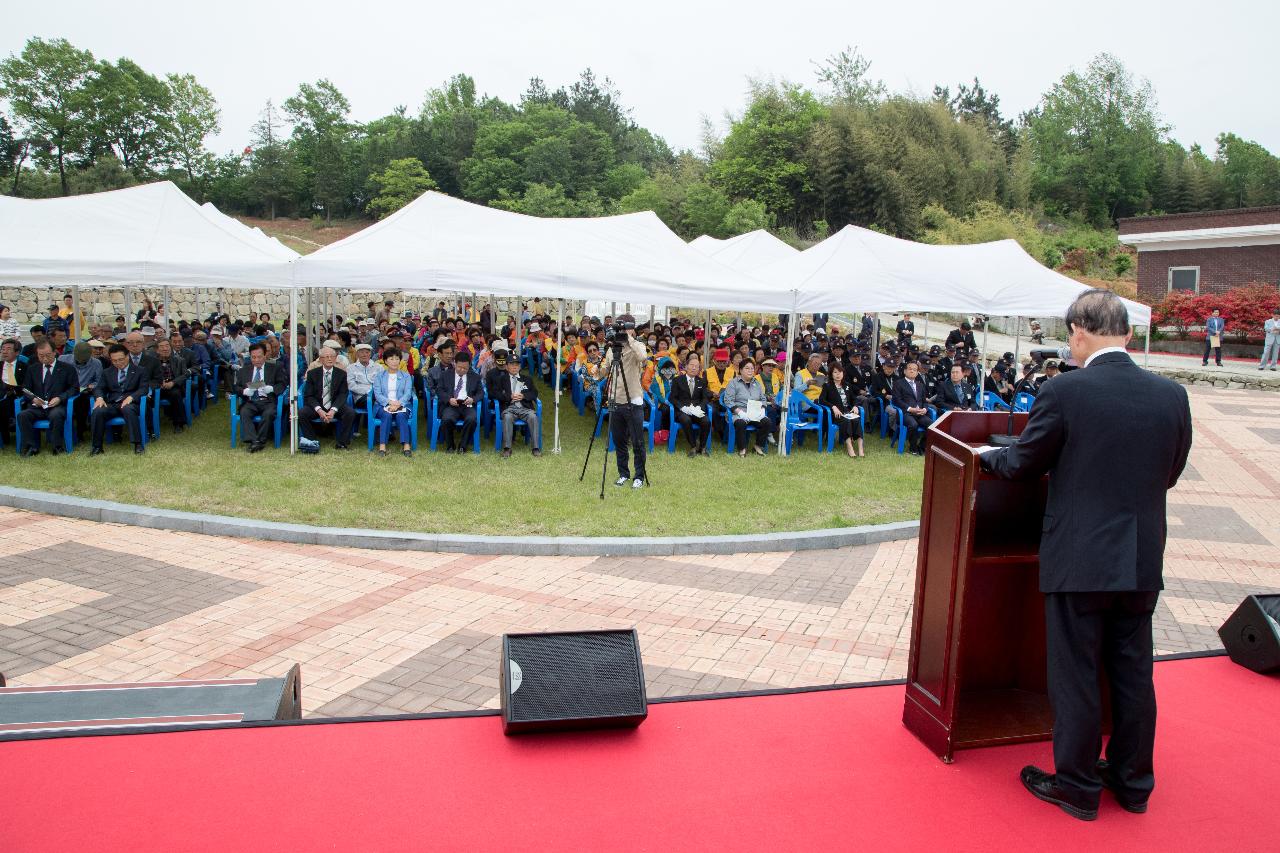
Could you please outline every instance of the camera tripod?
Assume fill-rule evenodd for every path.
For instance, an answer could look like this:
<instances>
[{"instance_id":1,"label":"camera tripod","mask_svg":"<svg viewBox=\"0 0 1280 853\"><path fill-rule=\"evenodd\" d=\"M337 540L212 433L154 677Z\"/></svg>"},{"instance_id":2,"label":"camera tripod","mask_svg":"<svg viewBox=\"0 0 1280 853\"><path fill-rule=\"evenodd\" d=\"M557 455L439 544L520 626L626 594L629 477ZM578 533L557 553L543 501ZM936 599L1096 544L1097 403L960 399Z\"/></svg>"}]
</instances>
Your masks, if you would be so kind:
<instances>
[{"instance_id":1,"label":"camera tripod","mask_svg":"<svg viewBox=\"0 0 1280 853\"><path fill-rule=\"evenodd\" d=\"M620 375L627 403L632 399L626 374L622 367L622 355L625 342L613 344L613 359L607 376L596 416L596 425L589 443L580 478L580 482L584 480L596 436L600 432L605 410L605 403L611 396L616 378ZM601 481L600 499L604 500L608 471L609 443L606 441ZM646 467L646 472L644 476L645 486L650 485ZM621 416L620 412L612 411L611 418ZM615 401L611 407L615 409L619 404ZM640 450L634 454L639 457Z\"/></svg>"}]
</instances>

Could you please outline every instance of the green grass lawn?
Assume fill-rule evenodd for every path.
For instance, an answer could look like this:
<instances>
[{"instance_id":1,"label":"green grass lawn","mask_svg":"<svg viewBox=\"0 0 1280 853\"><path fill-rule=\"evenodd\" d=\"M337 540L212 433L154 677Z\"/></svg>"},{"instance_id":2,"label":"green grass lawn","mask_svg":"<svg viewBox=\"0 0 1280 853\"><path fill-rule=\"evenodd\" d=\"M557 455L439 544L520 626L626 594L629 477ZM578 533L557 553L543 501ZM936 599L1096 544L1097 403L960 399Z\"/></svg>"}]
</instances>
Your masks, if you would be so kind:
<instances>
[{"instance_id":1,"label":"green grass lawn","mask_svg":"<svg viewBox=\"0 0 1280 853\"><path fill-rule=\"evenodd\" d=\"M886 440L868 437L866 459L816 452L811 438L790 457L728 456L719 442L710 458L686 458L684 440L674 455L659 447L649 458L650 489L614 488L615 468L611 455L604 501L599 496L605 438L597 439L585 481L578 482L593 422L577 414L566 393L561 411L561 455L552 454L551 393L541 388L546 416L544 457L535 460L518 437L512 458L503 461L493 450L491 436L478 457L429 452L425 425L420 426L420 449L410 460L393 451L384 459L367 453L361 437L346 454L332 450L332 438L324 437L321 454L290 456L286 446L252 455L229 447L229 408L225 399L207 409L182 436L162 423L162 437L138 457L127 442L108 445L106 454L90 459L86 442L69 455L20 459L9 444L0 453L0 481L14 486L172 509L308 524L446 533L603 536L712 535L829 528L918 518L923 461L894 453Z\"/></svg>"}]
</instances>

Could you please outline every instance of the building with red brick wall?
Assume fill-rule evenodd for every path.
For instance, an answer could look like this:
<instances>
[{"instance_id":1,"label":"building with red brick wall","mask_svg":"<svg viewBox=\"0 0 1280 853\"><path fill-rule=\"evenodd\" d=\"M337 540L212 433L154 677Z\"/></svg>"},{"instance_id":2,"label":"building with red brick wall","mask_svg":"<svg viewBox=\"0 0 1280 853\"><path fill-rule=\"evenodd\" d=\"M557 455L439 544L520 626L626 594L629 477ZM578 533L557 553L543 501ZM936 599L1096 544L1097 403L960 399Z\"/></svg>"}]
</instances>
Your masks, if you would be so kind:
<instances>
[{"instance_id":1,"label":"building with red brick wall","mask_svg":"<svg viewBox=\"0 0 1280 853\"><path fill-rule=\"evenodd\" d=\"M1149 303L1160 301L1171 289L1183 289L1201 293L1222 292L1237 286L1257 282L1269 283L1280 287L1280 206L1128 218L1119 221L1119 240L1138 249L1138 296Z\"/></svg>"}]
</instances>

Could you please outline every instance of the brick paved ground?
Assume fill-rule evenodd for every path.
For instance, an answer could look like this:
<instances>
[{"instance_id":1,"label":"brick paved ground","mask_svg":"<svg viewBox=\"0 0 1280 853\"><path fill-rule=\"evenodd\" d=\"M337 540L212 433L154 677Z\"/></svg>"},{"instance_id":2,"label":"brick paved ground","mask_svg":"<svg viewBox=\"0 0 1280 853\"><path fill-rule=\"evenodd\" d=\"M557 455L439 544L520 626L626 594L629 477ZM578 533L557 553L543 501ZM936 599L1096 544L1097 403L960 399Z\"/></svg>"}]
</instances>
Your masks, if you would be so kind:
<instances>
[{"instance_id":1,"label":"brick paved ground","mask_svg":"<svg viewBox=\"0 0 1280 853\"><path fill-rule=\"evenodd\" d=\"M916 549L915 540L831 551L660 558L534 558L431 554L285 545L89 523L0 508L0 670L17 684L283 674L294 661L302 663L304 708L310 715L351 715L497 707L497 638L504 632L638 626L651 696L863 681L904 676ZM1171 497L1166 591L1157 612L1156 643L1162 653L1218 647L1216 628L1247 592L1280 592L1280 395L1192 388L1196 441L1187 473Z\"/></svg>"}]
</instances>

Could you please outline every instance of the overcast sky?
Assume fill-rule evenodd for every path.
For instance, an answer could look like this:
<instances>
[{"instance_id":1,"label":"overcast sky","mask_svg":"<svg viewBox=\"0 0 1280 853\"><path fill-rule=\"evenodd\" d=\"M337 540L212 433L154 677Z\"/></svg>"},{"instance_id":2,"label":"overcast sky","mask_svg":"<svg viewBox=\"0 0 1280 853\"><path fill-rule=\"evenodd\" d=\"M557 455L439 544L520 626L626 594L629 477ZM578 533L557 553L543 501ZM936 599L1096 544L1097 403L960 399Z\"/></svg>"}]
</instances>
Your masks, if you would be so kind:
<instances>
[{"instance_id":1,"label":"overcast sky","mask_svg":"<svg viewBox=\"0 0 1280 853\"><path fill-rule=\"evenodd\" d=\"M873 62L871 71L894 91L928 94L934 85L966 81L977 75L1011 118L1031 107L1054 81L1104 50L1117 54L1132 72L1153 82L1163 118L1183 145L1200 142L1211 154L1216 134L1227 129L1280 153L1280 111L1276 99L1275 37L1280 31L1280 4L1221 0L1210 4L1183 2L967 2L832 3L793 2L575 2L571 0L386 3L372 0L216 3L65 0L57 3L16 3L3 13L0 55L19 52L28 36L62 37L102 58L130 57L152 73L189 72L213 92L222 108L222 131L210 144L219 155L247 144L250 127L268 97L280 103L302 83L328 77L349 98L355 120L370 120L405 104L415 113L425 92L459 71L475 77L479 91L515 101L535 74L553 88L571 82L585 66L614 81L637 122L664 137L675 149L698 146L701 114L722 124L724 113L742 110L748 77L778 77L815 85L812 63L854 43Z\"/></svg>"}]
</instances>

